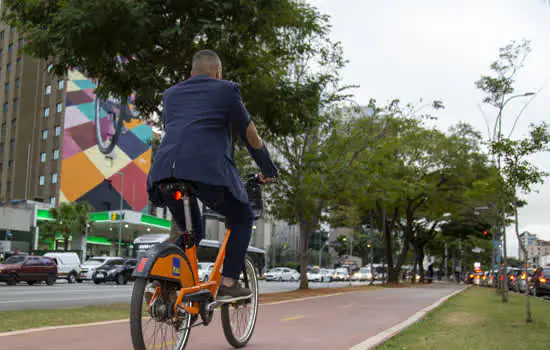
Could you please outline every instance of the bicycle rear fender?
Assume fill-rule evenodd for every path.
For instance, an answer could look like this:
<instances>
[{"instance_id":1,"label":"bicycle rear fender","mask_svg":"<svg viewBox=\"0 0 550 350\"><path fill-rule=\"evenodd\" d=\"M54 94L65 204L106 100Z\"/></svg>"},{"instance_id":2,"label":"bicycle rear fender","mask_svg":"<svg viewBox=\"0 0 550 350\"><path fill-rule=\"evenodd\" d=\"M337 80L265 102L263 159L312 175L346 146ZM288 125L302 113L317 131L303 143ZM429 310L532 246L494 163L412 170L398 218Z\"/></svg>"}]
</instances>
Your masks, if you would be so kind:
<instances>
[{"instance_id":1,"label":"bicycle rear fender","mask_svg":"<svg viewBox=\"0 0 550 350\"><path fill-rule=\"evenodd\" d=\"M173 282L178 284L180 288L189 287L196 285L191 265L184 251L176 245L172 243L161 243L154 246L138 257L138 263L132 274L133 277L140 278L148 278Z\"/></svg>"}]
</instances>

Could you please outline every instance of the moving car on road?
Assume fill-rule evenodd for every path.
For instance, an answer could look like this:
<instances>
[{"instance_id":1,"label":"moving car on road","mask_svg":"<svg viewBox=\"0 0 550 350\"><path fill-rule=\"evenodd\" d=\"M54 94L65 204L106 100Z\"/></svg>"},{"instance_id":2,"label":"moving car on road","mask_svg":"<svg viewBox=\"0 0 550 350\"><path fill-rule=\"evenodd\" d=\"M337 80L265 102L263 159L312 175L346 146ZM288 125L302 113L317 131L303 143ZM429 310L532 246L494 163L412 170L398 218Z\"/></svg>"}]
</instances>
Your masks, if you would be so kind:
<instances>
[{"instance_id":1,"label":"moving car on road","mask_svg":"<svg viewBox=\"0 0 550 350\"><path fill-rule=\"evenodd\" d=\"M279 268L274 268L268 271L265 276L266 281L297 281L300 279L300 275L298 271L285 267L277 267Z\"/></svg>"},{"instance_id":2,"label":"moving car on road","mask_svg":"<svg viewBox=\"0 0 550 350\"><path fill-rule=\"evenodd\" d=\"M531 291L534 296L541 296L550 295L550 267L545 267L543 268L538 268L534 270L534 273L532 278L530 284Z\"/></svg>"},{"instance_id":3,"label":"moving car on road","mask_svg":"<svg viewBox=\"0 0 550 350\"><path fill-rule=\"evenodd\" d=\"M57 279L57 268L55 260L47 257L37 256L29 256L13 255L6 259L0 266L0 281L4 281L9 285L14 285L20 281L24 281L29 285L34 285L35 283L45 281L47 285L53 285Z\"/></svg>"},{"instance_id":4,"label":"moving car on road","mask_svg":"<svg viewBox=\"0 0 550 350\"><path fill-rule=\"evenodd\" d=\"M200 262L199 264L198 262L198 267L199 281L204 282L208 280L211 274L214 264L215 263L207 262Z\"/></svg>"},{"instance_id":5,"label":"moving car on road","mask_svg":"<svg viewBox=\"0 0 550 350\"><path fill-rule=\"evenodd\" d=\"M331 277L330 273L325 269L317 268L319 267L314 267L307 273L308 279L308 281L319 282L330 282L332 278Z\"/></svg>"},{"instance_id":6,"label":"moving car on road","mask_svg":"<svg viewBox=\"0 0 550 350\"><path fill-rule=\"evenodd\" d=\"M120 257L95 257L89 259L81 265L81 269L80 274L78 278L80 280L93 280L95 272L99 269L103 268L108 262L111 265L123 265L125 259Z\"/></svg>"},{"instance_id":7,"label":"moving car on road","mask_svg":"<svg viewBox=\"0 0 550 350\"><path fill-rule=\"evenodd\" d=\"M350 277L349 272L347 268L337 268L333 276L333 279L339 281L348 281Z\"/></svg>"},{"instance_id":8,"label":"moving car on road","mask_svg":"<svg viewBox=\"0 0 550 350\"><path fill-rule=\"evenodd\" d=\"M93 280L95 284L98 284L113 281L119 284L126 284L128 281L133 280L132 273L135 268L137 264L137 259L126 259L121 262L117 259L118 260L112 260L105 263L101 267L97 268L93 276Z\"/></svg>"},{"instance_id":9,"label":"moving car on road","mask_svg":"<svg viewBox=\"0 0 550 350\"><path fill-rule=\"evenodd\" d=\"M370 267L362 267L357 272L352 275L351 279L354 281L368 281L372 280L372 275Z\"/></svg>"}]
</instances>

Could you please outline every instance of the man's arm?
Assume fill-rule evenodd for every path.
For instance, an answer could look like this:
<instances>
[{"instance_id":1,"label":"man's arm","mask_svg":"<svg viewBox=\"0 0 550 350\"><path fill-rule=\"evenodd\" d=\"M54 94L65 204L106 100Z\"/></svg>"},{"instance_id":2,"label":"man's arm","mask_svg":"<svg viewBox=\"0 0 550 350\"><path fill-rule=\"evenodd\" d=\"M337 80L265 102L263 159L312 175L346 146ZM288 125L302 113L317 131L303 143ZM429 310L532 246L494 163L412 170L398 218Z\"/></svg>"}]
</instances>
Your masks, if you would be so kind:
<instances>
[{"instance_id":1,"label":"man's arm","mask_svg":"<svg viewBox=\"0 0 550 350\"><path fill-rule=\"evenodd\" d=\"M265 144L259 135L253 121L251 121L249 114L244 105L240 94L240 90L237 84L229 83L230 94L229 99L230 106L229 109L229 116L232 124L247 147L250 154L261 170L263 175L267 178L274 178L278 176L278 169L272 160L268 150Z\"/></svg>"}]
</instances>

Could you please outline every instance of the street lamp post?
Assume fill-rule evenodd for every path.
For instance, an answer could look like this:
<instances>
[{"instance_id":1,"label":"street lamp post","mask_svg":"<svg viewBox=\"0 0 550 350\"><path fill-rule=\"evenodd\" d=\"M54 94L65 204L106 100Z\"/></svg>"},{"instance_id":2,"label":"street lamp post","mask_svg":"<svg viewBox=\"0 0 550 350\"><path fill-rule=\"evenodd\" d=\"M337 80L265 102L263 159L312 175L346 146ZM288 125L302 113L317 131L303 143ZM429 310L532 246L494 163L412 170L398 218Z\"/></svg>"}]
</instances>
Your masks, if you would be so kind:
<instances>
[{"instance_id":1,"label":"street lamp post","mask_svg":"<svg viewBox=\"0 0 550 350\"><path fill-rule=\"evenodd\" d=\"M118 252L117 254L120 258L121 254L121 250L122 232L122 220L123 202L124 184L125 174L121 172L119 172L115 173L121 176L121 182L120 203L120 210L119 225L118 246Z\"/></svg>"},{"instance_id":2,"label":"street lamp post","mask_svg":"<svg viewBox=\"0 0 550 350\"><path fill-rule=\"evenodd\" d=\"M500 206L499 210L501 218L500 219L501 223L500 228L503 239L503 255L504 271L506 274L507 268L507 247L505 215L505 208L504 199L501 194L499 202ZM536 94L532 92L510 96L507 100L500 105L499 111L496 122L495 130L498 124L497 142L500 142L502 138L502 113L506 104L515 98L524 97L535 95ZM508 301L507 288L507 278L504 279L502 294L503 301ZM497 157L497 165L498 173L501 174L501 157L500 152Z\"/></svg>"}]
</instances>

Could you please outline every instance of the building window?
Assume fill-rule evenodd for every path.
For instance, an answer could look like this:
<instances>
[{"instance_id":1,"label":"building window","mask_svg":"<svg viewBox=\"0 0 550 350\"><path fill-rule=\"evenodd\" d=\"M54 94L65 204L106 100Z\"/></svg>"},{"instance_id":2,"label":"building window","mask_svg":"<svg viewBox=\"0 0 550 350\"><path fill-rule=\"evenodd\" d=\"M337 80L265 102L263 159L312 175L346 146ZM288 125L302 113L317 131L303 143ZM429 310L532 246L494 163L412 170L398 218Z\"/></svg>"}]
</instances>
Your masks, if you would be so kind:
<instances>
[{"instance_id":1,"label":"building window","mask_svg":"<svg viewBox=\"0 0 550 350\"><path fill-rule=\"evenodd\" d=\"M0 57L3 53L3 49L0 49Z\"/></svg>"},{"instance_id":2,"label":"building window","mask_svg":"<svg viewBox=\"0 0 550 350\"><path fill-rule=\"evenodd\" d=\"M16 79L15 82L15 87L18 88L20 87L20 79Z\"/></svg>"},{"instance_id":3,"label":"building window","mask_svg":"<svg viewBox=\"0 0 550 350\"><path fill-rule=\"evenodd\" d=\"M10 141L10 148L13 150L15 144L15 140L13 137Z\"/></svg>"},{"instance_id":4,"label":"building window","mask_svg":"<svg viewBox=\"0 0 550 350\"><path fill-rule=\"evenodd\" d=\"M50 205L55 206L56 202L56 197L50 197Z\"/></svg>"},{"instance_id":5,"label":"building window","mask_svg":"<svg viewBox=\"0 0 550 350\"><path fill-rule=\"evenodd\" d=\"M5 102L3 106L3 111L6 112L8 111L8 106L9 108L8 103L9 102Z\"/></svg>"},{"instance_id":6,"label":"building window","mask_svg":"<svg viewBox=\"0 0 550 350\"><path fill-rule=\"evenodd\" d=\"M49 64L47 68L47 72L50 73L53 68L53 64Z\"/></svg>"},{"instance_id":7,"label":"building window","mask_svg":"<svg viewBox=\"0 0 550 350\"><path fill-rule=\"evenodd\" d=\"M61 127L60 126L56 126L55 129L55 136L59 136L61 131Z\"/></svg>"},{"instance_id":8,"label":"building window","mask_svg":"<svg viewBox=\"0 0 550 350\"><path fill-rule=\"evenodd\" d=\"M5 37L5 31L1 31L3 32L0 32L0 38L3 40Z\"/></svg>"},{"instance_id":9,"label":"building window","mask_svg":"<svg viewBox=\"0 0 550 350\"><path fill-rule=\"evenodd\" d=\"M2 125L2 132L5 132L6 130L6 122L3 122Z\"/></svg>"},{"instance_id":10,"label":"building window","mask_svg":"<svg viewBox=\"0 0 550 350\"><path fill-rule=\"evenodd\" d=\"M58 113L63 111L63 103L57 103L56 109Z\"/></svg>"},{"instance_id":11,"label":"building window","mask_svg":"<svg viewBox=\"0 0 550 350\"><path fill-rule=\"evenodd\" d=\"M18 100L16 97L13 101L13 108L16 109L17 109L18 105Z\"/></svg>"},{"instance_id":12,"label":"building window","mask_svg":"<svg viewBox=\"0 0 550 350\"><path fill-rule=\"evenodd\" d=\"M11 124L11 128L14 129L16 128L17 121L16 119L12 119Z\"/></svg>"},{"instance_id":13,"label":"building window","mask_svg":"<svg viewBox=\"0 0 550 350\"><path fill-rule=\"evenodd\" d=\"M56 173L52 173L51 178L51 182L52 184L56 184L58 179L58 174Z\"/></svg>"},{"instance_id":14,"label":"building window","mask_svg":"<svg viewBox=\"0 0 550 350\"><path fill-rule=\"evenodd\" d=\"M23 42L24 42L23 38L19 38L18 41L18 46L21 47L23 46Z\"/></svg>"},{"instance_id":15,"label":"building window","mask_svg":"<svg viewBox=\"0 0 550 350\"><path fill-rule=\"evenodd\" d=\"M60 80L59 82L58 80L58 89L61 90L64 88L64 80Z\"/></svg>"},{"instance_id":16,"label":"building window","mask_svg":"<svg viewBox=\"0 0 550 350\"><path fill-rule=\"evenodd\" d=\"M13 44L10 43L8 46L8 53L14 52L13 51Z\"/></svg>"},{"instance_id":17,"label":"building window","mask_svg":"<svg viewBox=\"0 0 550 350\"><path fill-rule=\"evenodd\" d=\"M22 61L22 59L23 58L19 57L16 59L16 63L18 66L21 65Z\"/></svg>"},{"instance_id":18,"label":"building window","mask_svg":"<svg viewBox=\"0 0 550 350\"><path fill-rule=\"evenodd\" d=\"M13 160L9 160L8 163L8 168L10 168L10 170L13 166Z\"/></svg>"},{"instance_id":19,"label":"building window","mask_svg":"<svg viewBox=\"0 0 550 350\"><path fill-rule=\"evenodd\" d=\"M9 82L6 82L5 85L5 92L8 92L9 90Z\"/></svg>"},{"instance_id":20,"label":"building window","mask_svg":"<svg viewBox=\"0 0 550 350\"><path fill-rule=\"evenodd\" d=\"M45 92L46 96L50 95L51 93L51 85L47 85L45 89Z\"/></svg>"},{"instance_id":21,"label":"building window","mask_svg":"<svg viewBox=\"0 0 550 350\"><path fill-rule=\"evenodd\" d=\"M47 156L45 152L44 152L42 153L41 154L41 163L45 163L46 161Z\"/></svg>"},{"instance_id":22,"label":"building window","mask_svg":"<svg viewBox=\"0 0 550 350\"><path fill-rule=\"evenodd\" d=\"M11 26L10 27L10 33L13 33L15 31L15 27Z\"/></svg>"},{"instance_id":23,"label":"building window","mask_svg":"<svg viewBox=\"0 0 550 350\"><path fill-rule=\"evenodd\" d=\"M7 72L11 72L11 63L8 63L6 67Z\"/></svg>"},{"instance_id":24,"label":"building window","mask_svg":"<svg viewBox=\"0 0 550 350\"><path fill-rule=\"evenodd\" d=\"M39 182L40 186L43 186L45 183L45 178L44 176L40 176L39 178Z\"/></svg>"},{"instance_id":25,"label":"building window","mask_svg":"<svg viewBox=\"0 0 550 350\"><path fill-rule=\"evenodd\" d=\"M45 140L47 139L48 135L48 130L46 129L45 128L42 132L42 139Z\"/></svg>"},{"instance_id":26,"label":"building window","mask_svg":"<svg viewBox=\"0 0 550 350\"><path fill-rule=\"evenodd\" d=\"M55 160L59 159L59 150L57 149L55 149L53 153L53 159Z\"/></svg>"},{"instance_id":27,"label":"building window","mask_svg":"<svg viewBox=\"0 0 550 350\"><path fill-rule=\"evenodd\" d=\"M6 190L9 194L11 191L11 181L7 181L6 188Z\"/></svg>"},{"instance_id":28,"label":"building window","mask_svg":"<svg viewBox=\"0 0 550 350\"><path fill-rule=\"evenodd\" d=\"M44 108L43 114L44 118L48 118L49 116L49 107L45 107L47 108Z\"/></svg>"},{"instance_id":29,"label":"building window","mask_svg":"<svg viewBox=\"0 0 550 350\"><path fill-rule=\"evenodd\" d=\"M4 143L0 143L0 154L4 152Z\"/></svg>"}]
</instances>

